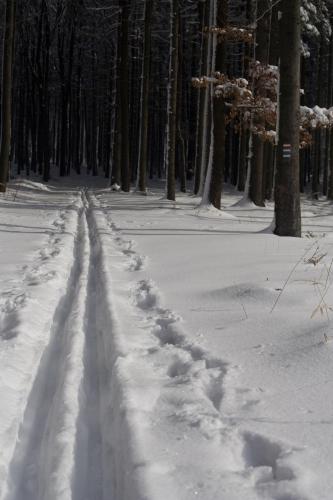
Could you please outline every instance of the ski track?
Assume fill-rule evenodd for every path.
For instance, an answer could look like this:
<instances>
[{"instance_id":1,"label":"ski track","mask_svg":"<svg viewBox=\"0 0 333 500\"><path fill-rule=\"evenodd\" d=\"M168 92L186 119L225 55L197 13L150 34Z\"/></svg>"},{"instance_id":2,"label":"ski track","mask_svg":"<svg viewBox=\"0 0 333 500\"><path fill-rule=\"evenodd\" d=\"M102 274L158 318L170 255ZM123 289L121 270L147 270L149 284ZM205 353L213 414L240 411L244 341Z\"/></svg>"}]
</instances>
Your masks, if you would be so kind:
<instances>
[{"instance_id":1,"label":"ski track","mask_svg":"<svg viewBox=\"0 0 333 500\"><path fill-rule=\"evenodd\" d=\"M199 400L202 396L214 410L210 413L199 404L196 409L197 415L195 423L206 437L220 436L220 446L224 449L227 459L222 468L233 470L243 474L253 483L259 496L276 500L308 500L297 488L297 473L290 464L289 458L298 450L287 444L257 433L238 428L232 419L225 419L223 412L223 403L226 392L231 389L227 386L228 375L232 378L233 368L225 361L213 357L199 345L189 341L182 327L182 319L174 312L161 306L162 301L158 289L151 279L144 279L136 282L131 291L135 306L143 312L141 323L150 325L151 333L158 342L159 348L165 351L164 356L159 355L159 359L165 358L165 375L177 384L188 384L190 392L196 393ZM134 252L135 242L121 237L121 231L108 215L104 212L109 228L114 234L114 241L128 261L124 268L130 271L143 271L146 258ZM176 413L192 427L194 423L193 418L185 407L176 409ZM154 356L158 349L152 348L150 355ZM231 388L233 392L244 391L240 388ZM233 414L237 414L239 408L235 407ZM139 266L133 266L133 262L140 262ZM207 426L207 414L211 415ZM249 407L253 402L250 398L248 402Z\"/></svg>"},{"instance_id":2,"label":"ski track","mask_svg":"<svg viewBox=\"0 0 333 500\"><path fill-rule=\"evenodd\" d=\"M98 266L98 252L96 251L95 234L91 219L89 204L85 194L84 201L86 209L86 219L90 249L89 262L89 268L87 278L87 291L85 307L85 320L84 324L85 346L83 354L84 366L84 371L80 389L80 411L78 417L78 421L75 451L75 463L73 479L72 496L73 500L103 500L103 441L101 431L101 416L100 412L102 393L101 385L104 373L103 361L101 364L97 345L99 336L97 316L101 306L99 302L100 297L97 293L98 287L96 272L96 266Z\"/></svg>"},{"instance_id":3,"label":"ski track","mask_svg":"<svg viewBox=\"0 0 333 500\"><path fill-rule=\"evenodd\" d=\"M65 292L54 315L50 342L44 352L32 390L29 397L17 444L10 467L6 500L53 500L57 499L104 500L101 421L99 408L101 403L100 378L104 372L98 356L98 342L96 322L97 307L96 300L97 279L96 266L98 262L95 251L94 234L86 193L82 192L82 205L78 213L77 231L72 268ZM35 265L25 272L25 283L30 286L47 280L39 266ZM51 235L49 246L40 253L41 260L48 259L58 252L56 235ZM65 223L61 215L54 225L63 231Z\"/></svg>"}]
</instances>

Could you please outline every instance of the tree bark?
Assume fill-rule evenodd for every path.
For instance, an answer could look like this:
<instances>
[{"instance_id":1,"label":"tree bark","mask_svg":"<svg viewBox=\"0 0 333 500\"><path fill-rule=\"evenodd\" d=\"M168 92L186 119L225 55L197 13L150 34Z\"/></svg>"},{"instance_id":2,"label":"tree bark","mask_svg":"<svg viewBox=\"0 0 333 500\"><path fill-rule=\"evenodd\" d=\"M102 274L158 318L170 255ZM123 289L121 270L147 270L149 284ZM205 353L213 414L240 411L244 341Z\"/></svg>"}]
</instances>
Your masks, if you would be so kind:
<instances>
[{"instance_id":1,"label":"tree bark","mask_svg":"<svg viewBox=\"0 0 333 500\"><path fill-rule=\"evenodd\" d=\"M170 80L168 105L169 109L168 124L168 134L167 179L167 200L175 200L175 169L176 151L177 117L177 103L178 81L178 61L179 39L179 9L178 0L171 0L171 24L172 28L171 32L170 51L170 70L169 74Z\"/></svg>"},{"instance_id":2,"label":"tree bark","mask_svg":"<svg viewBox=\"0 0 333 500\"><path fill-rule=\"evenodd\" d=\"M275 185L275 234L282 236L288 236L301 237L301 229L300 191L299 172L299 149L300 105L300 47L301 43L300 22L300 0L282 0L281 7L282 12L280 23L280 78L279 123L278 127L279 133L277 148L277 167Z\"/></svg>"},{"instance_id":3,"label":"tree bark","mask_svg":"<svg viewBox=\"0 0 333 500\"><path fill-rule=\"evenodd\" d=\"M265 195L263 188L264 164L264 142L257 136L253 136L253 155L251 173L249 194L251 199L256 206L263 206L265 205L264 201ZM258 10L257 14L260 19L258 23L256 37L256 45L255 59L260 61L264 65L268 64L269 52L270 20L270 13L267 9L267 0L258 0Z\"/></svg>"},{"instance_id":4,"label":"tree bark","mask_svg":"<svg viewBox=\"0 0 333 500\"><path fill-rule=\"evenodd\" d=\"M194 185L194 194L198 194L200 188L201 174L201 163L203 143L203 135L204 115L204 111L205 95L203 90L198 90L198 96L197 111L198 115L197 119L196 142L195 160ZM206 20L207 1L205 2L199 2L199 12L201 35L200 62L200 75L204 74L205 61L205 57L204 57L206 45L204 34L205 18Z\"/></svg>"},{"instance_id":5,"label":"tree bark","mask_svg":"<svg viewBox=\"0 0 333 500\"><path fill-rule=\"evenodd\" d=\"M328 182L328 191L327 195L328 199L333 200L333 131L332 129L327 132L328 134L328 140L327 144L329 149L327 161L329 165ZM328 78L328 107L331 107L333 103L333 33L331 33L329 47L329 55ZM333 22L333 17L331 17L331 25Z\"/></svg>"},{"instance_id":6,"label":"tree bark","mask_svg":"<svg viewBox=\"0 0 333 500\"><path fill-rule=\"evenodd\" d=\"M146 192L146 181L148 157L148 123L149 111L148 107L149 101L150 79L150 56L151 44L150 35L152 12L153 5L152 0L146 0L145 5L145 20L144 43L143 65L142 74L141 105L141 115L139 159L137 186L138 190L142 192Z\"/></svg>"},{"instance_id":7,"label":"tree bark","mask_svg":"<svg viewBox=\"0 0 333 500\"><path fill-rule=\"evenodd\" d=\"M130 192L130 177L129 154L129 83L128 64L129 28L129 7L128 0L123 0L122 3L121 29L120 66L120 99L121 121L121 187L124 192Z\"/></svg>"},{"instance_id":8,"label":"tree bark","mask_svg":"<svg viewBox=\"0 0 333 500\"><path fill-rule=\"evenodd\" d=\"M1 133L0 160L0 192L5 192L6 190L9 168L9 164L11 141L11 108L12 90L13 68L14 37L15 17L15 0L6 0L6 11L5 30L3 52L3 64L2 87L2 110Z\"/></svg>"},{"instance_id":9,"label":"tree bark","mask_svg":"<svg viewBox=\"0 0 333 500\"><path fill-rule=\"evenodd\" d=\"M212 170L209 194L209 201L215 208L220 209L221 207L221 198L223 186L223 181L225 165L226 149L225 151L226 133L225 104L223 99L215 97L213 105L214 137L214 144ZM224 42L217 45L216 54L215 70L221 73L226 73L226 44ZM227 0L218 0L217 9L217 25L222 28L227 25L228 13L228 4Z\"/></svg>"}]
</instances>

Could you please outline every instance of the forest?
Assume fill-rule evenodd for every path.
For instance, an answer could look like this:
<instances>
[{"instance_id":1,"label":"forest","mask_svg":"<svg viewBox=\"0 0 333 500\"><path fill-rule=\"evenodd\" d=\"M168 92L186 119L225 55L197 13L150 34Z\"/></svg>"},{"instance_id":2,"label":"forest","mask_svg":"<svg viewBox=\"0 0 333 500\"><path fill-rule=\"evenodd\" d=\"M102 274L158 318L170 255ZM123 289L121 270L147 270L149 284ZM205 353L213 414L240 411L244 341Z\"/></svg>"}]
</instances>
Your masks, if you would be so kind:
<instances>
[{"instance_id":1,"label":"forest","mask_svg":"<svg viewBox=\"0 0 333 500\"><path fill-rule=\"evenodd\" d=\"M2 99L2 150L0 174L1 188L5 190L10 163L10 175L37 173L47 182L55 168L62 177L85 169L94 176L102 175L110 179L110 185L127 193L133 187L145 194L150 178L166 178L166 197L174 201L177 190L203 195L203 202L220 209L224 182L233 185L258 206L264 206L266 200L276 199L276 234L300 236L299 192L310 191L314 200L323 195L333 199L333 136L332 81L333 69L332 4L327 0L202 0L32 0L27 2L8 0L2 2L2 33L4 41Z\"/></svg>"},{"instance_id":2,"label":"forest","mask_svg":"<svg viewBox=\"0 0 333 500\"><path fill-rule=\"evenodd\" d=\"M0 95L0 500L332 500L333 486L333 357L333 0L0 0Z\"/></svg>"}]
</instances>

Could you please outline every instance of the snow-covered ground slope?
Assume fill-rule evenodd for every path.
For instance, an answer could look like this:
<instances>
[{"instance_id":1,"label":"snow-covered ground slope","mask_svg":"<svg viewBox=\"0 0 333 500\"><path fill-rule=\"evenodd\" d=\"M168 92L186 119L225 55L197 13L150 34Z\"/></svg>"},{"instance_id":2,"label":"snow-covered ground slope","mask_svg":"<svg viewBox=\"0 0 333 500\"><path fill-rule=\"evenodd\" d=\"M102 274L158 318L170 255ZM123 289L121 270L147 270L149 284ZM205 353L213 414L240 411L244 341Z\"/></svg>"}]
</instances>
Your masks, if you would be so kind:
<instances>
[{"instance_id":1,"label":"snow-covered ground slope","mask_svg":"<svg viewBox=\"0 0 333 500\"><path fill-rule=\"evenodd\" d=\"M198 199L183 194L174 204L163 199L159 189L148 195L114 193L104 187L46 186L20 180L0 202L0 500L190 500L332 500L333 483L333 350L333 335L330 308L333 304L333 206L327 202L303 202L303 239L277 238L268 229L273 217L272 207L262 209L238 202L240 196L230 193L224 196L226 207L222 213L197 208Z\"/></svg>"}]
</instances>

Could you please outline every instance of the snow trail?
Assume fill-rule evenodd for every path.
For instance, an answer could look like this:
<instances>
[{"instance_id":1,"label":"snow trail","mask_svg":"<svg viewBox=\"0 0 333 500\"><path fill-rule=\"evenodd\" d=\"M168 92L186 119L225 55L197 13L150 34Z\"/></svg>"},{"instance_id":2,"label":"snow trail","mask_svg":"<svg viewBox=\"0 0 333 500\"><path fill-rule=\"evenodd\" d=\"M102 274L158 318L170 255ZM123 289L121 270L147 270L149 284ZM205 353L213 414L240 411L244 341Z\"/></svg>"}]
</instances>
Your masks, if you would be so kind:
<instances>
[{"instance_id":1,"label":"snow trail","mask_svg":"<svg viewBox=\"0 0 333 500\"><path fill-rule=\"evenodd\" d=\"M75 431L79 405L77 395L83 369L82 364L83 341L82 336L84 309L82 305L86 295L88 247L86 237L87 230L83 206L78 212L78 221L72 268L65 293L54 314L50 343L44 352L28 402L20 432L19 439L12 462L10 471L8 500L29 500L61 498L71 498L70 492L75 440Z\"/></svg>"},{"instance_id":2,"label":"snow trail","mask_svg":"<svg viewBox=\"0 0 333 500\"><path fill-rule=\"evenodd\" d=\"M85 343L84 354L84 369L83 378L80 390L80 406L75 453L75 468L73 480L73 500L86 500L103 499L103 483L102 442L100 412L101 398L101 380L103 373L103 364L99 358L98 345L100 333L98 327L98 316L97 311L99 307L97 299L99 295L97 291L98 287L96 268L98 267L98 254L96 250L95 232L91 223L89 203L84 192L83 197L85 209L85 221L87 225L90 252L89 259L89 266L87 278L87 290L85 307L84 328Z\"/></svg>"},{"instance_id":3,"label":"snow trail","mask_svg":"<svg viewBox=\"0 0 333 500\"><path fill-rule=\"evenodd\" d=\"M65 292L54 314L51 340L43 355L33 387L29 397L17 444L10 468L7 500L71 500L100 500L104 499L103 490L102 439L100 421L100 380L103 373L103 365L100 361L98 351L97 311L102 305L97 308L97 275L98 257L93 249L96 248L94 232L89 215L89 205L85 193L82 191L82 205L78 213L77 233L74 250L72 268Z\"/></svg>"},{"instance_id":4,"label":"snow trail","mask_svg":"<svg viewBox=\"0 0 333 500\"><path fill-rule=\"evenodd\" d=\"M126 383L121 363L125 356L121 346L119 331L112 304L111 281L106 275L107 265L105 259L98 220L100 209L86 191L82 191L77 212L77 224L69 277L62 297L54 313L49 342L44 351L28 398L15 449L11 460L4 500L141 500L148 498L142 491L142 483L136 470L138 458L132 442L133 430L126 414Z\"/></svg>"}]
</instances>

